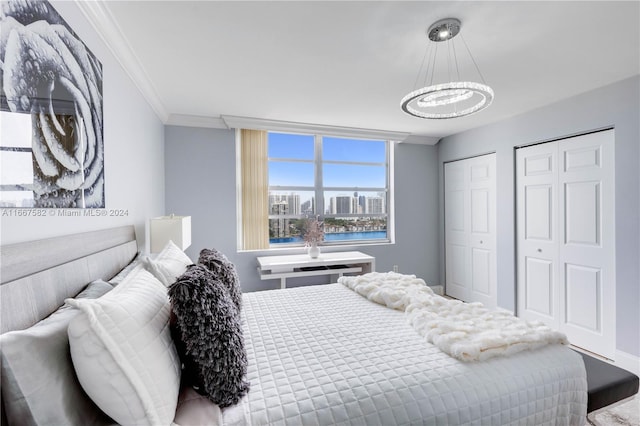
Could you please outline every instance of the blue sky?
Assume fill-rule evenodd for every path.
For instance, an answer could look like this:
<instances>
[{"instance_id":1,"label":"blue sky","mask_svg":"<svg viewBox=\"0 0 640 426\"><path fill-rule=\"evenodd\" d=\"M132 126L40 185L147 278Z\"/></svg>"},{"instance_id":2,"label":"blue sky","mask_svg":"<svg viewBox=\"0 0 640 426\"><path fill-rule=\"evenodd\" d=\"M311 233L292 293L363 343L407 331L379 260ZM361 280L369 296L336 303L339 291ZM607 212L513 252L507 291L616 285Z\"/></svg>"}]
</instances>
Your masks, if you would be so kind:
<instances>
[{"instance_id":1,"label":"blue sky","mask_svg":"<svg viewBox=\"0 0 640 426\"><path fill-rule=\"evenodd\" d=\"M323 160L384 163L386 158L385 141L368 141L329 137L323 137ZM332 164L325 164L323 172L324 186L373 187L385 187L385 166L363 166ZM269 150L268 154L270 158L291 158L312 160L314 153L314 136L277 133L269 133ZM282 185L313 186L314 171L312 163L278 162L271 162L269 166L269 177L271 185Z\"/></svg>"}]
</instances>

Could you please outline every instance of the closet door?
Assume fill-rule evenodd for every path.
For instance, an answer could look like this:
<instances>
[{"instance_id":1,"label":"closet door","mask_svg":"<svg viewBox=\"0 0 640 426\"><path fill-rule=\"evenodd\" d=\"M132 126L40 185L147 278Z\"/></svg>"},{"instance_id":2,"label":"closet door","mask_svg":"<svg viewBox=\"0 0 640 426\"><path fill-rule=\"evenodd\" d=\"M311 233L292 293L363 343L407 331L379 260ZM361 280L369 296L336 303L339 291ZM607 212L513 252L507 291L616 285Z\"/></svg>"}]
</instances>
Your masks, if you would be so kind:
<instances>
[{"instance_id":1,"label":"closet door","mask_svg":"<svg viewBox=\"0 0 640 426\"><path fill-rule=\"evenodd\" d=\"M557 143L546 143L517 150L517 260L517 312L519 316L528 320L539 320L556 329L560 329L560 315L559 296L561 292L557 281L558 269L558 202L557 191L558 169L557 164L558 158Z\"/></svg>"},{"instance_id":2,"label":"closet door","mask_svg":"<svg viewBox=\"0 0 640 426\"><path fill-rule=\"evenodd\" d=\"M561 267L559 271L564 287L561 297L564 309L562 329L573 344L600 354L614 360L615 349L615 240L614 217L615 213L614 186L614 131L610 130L559 141L560 168L559 175L560 216L559 229L562 241L560 248Z\"/></svg>"},{"instance_id":3,"label":"closet door","mask_svg":"<svg viewBox=\"0 0 640 426\"><path fill-rule=\"evenodd\" d=\"M615 258L614 229L614 132L609 130L520 149L517 153L517 221L518 315L527 319L539 320L566 333L571 343L611 359L615 352Z\"/></svg>"},{"instance_id":4,"label":"closet door","mask_svg":"<svg viewBox=\"0 0 640 426\"><path fill-rule=\"evenodd\" d=\"M495 183L495 153L444 164L445 201L445 290L447 295L468 302L481 302L488 308L496 308L496 302L495 217L496 212Z\"/></svg>"}]
</instances>

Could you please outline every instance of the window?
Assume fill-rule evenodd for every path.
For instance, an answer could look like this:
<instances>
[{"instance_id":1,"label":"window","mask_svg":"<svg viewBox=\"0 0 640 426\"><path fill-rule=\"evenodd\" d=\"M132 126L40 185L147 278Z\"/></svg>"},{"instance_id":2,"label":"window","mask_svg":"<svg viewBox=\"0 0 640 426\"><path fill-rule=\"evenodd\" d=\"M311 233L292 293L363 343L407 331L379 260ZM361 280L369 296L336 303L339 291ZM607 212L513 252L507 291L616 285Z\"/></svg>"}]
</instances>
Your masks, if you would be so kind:
<instances>
[{"instance_id":1,"label":"window","mask_svg":"<svg viewBox=\"0 0 640 426\"><path fill-rule=\"evenodd\" d=\"M324 223L325 245L382 242L391 242L390 217L391 193L390 189L391 143L384 140L369 140L318 135L266 132L267 158L267 211L265 216L268 221L268 246L272 248L303 245L304 219L318 216ZM245 228L244 232L253 232Z\"/></svg>"}]
</instances>

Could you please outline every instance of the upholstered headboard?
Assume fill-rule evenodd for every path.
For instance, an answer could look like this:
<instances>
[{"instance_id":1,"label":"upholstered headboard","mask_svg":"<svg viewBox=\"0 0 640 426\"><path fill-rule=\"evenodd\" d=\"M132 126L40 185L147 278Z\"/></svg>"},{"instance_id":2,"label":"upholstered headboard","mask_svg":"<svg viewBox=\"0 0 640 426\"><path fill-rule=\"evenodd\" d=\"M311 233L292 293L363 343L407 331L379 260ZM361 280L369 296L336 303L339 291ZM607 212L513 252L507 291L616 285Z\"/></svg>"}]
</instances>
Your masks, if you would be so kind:
<instances>
[{"instance_id":1,"label":"upholstered headboard","mask_svg":"<svg viewBox=\"0 0 640 426\"><path fill-rule=\"evenodd\" d=\"M27 328L49 315L64 303L64 299L75 295L90 282L97 279L109 280L132 260L138 251L134 227L130 225L119 227L8 245L0 247L0 333Z\"/></svg>"}]
</instances>

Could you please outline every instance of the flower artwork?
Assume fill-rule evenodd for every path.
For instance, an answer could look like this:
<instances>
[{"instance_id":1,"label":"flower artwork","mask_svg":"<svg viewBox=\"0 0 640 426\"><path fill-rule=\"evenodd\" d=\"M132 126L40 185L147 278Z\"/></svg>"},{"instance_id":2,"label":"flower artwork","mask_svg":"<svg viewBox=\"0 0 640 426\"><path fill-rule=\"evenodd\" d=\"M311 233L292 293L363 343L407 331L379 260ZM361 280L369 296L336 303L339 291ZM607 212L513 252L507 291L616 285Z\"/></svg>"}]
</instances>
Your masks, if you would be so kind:
<instances>
[{"instance_id":1,"label":"flower artwork","mask_svg":"<svg viewBox=\"0 0 640 426\"><path fill-rule=\"evenodd\" d=\"M0 3L0 24L3 36L0 40L0 108L3 125L0 149L3 164L15 165L9 174L6 169L0 179L0 207L85 208L105 208L102 90L102 65L48 1L8 0Z\"/></svg>"}]
</instances>

